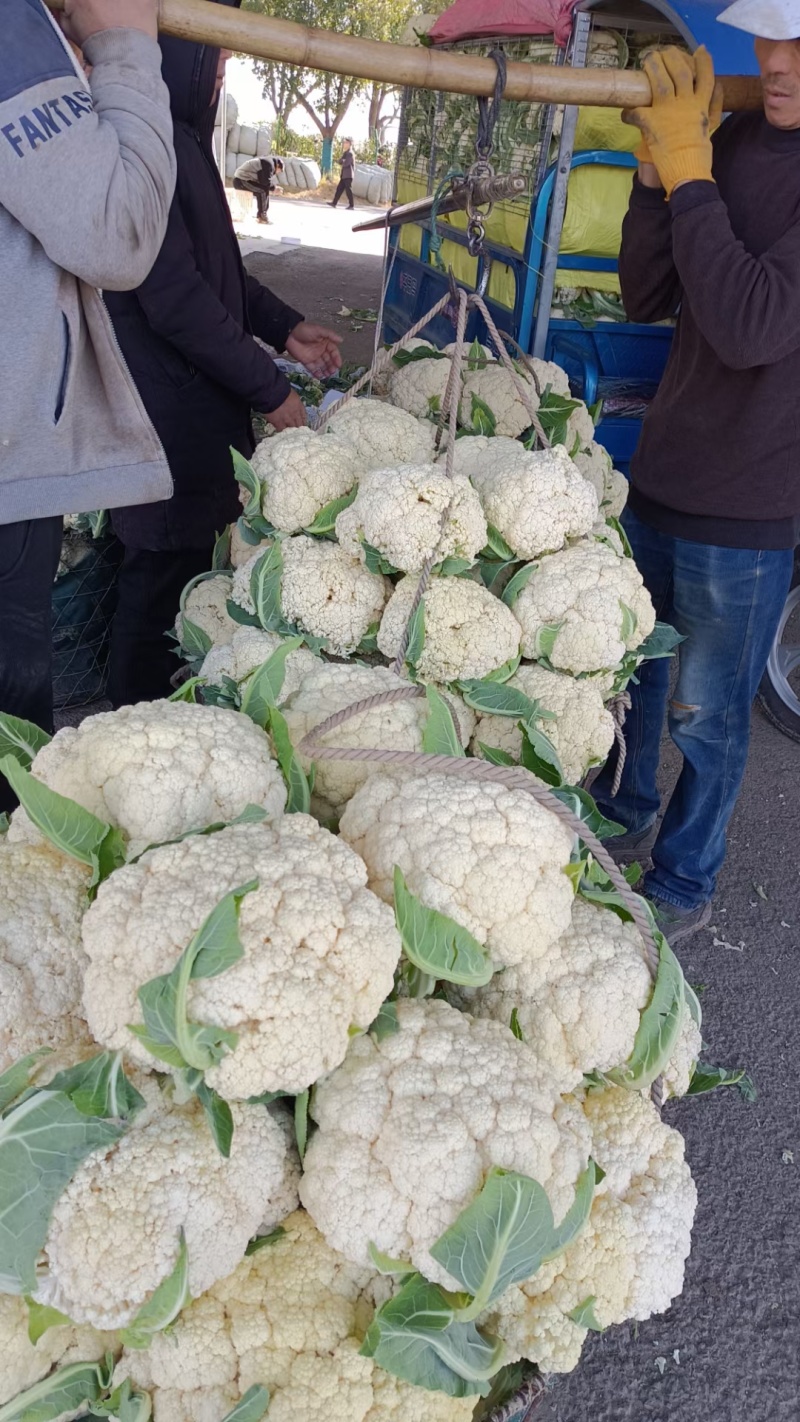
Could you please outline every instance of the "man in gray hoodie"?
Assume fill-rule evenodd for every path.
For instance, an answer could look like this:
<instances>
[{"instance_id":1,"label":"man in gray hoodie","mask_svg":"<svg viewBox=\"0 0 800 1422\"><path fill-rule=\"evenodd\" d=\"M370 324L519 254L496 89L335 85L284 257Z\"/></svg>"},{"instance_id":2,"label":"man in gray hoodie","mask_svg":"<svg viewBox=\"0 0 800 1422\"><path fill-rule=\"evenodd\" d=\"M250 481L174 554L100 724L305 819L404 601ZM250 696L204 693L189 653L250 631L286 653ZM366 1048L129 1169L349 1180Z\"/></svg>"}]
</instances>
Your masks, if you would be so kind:
<instances>
[{"instance_id":1,"label":"man in gray hoodie","mask_svg":"<svg viewBox=\"0 0 800 1422\"><path fill-rule=\"evenodd\" d=\"M167 461L120 353L99 289L124 290L136 287L148 276L164 237L176 177L169 96L161 79L156 0L66 0L66 29L91 64L91 90L64 37L41 0L3 0L3 42L0 51L0 709L52 729L51 594L59 556L63 515L167 498L172 488Z\"/></svg>"}]
</instances>

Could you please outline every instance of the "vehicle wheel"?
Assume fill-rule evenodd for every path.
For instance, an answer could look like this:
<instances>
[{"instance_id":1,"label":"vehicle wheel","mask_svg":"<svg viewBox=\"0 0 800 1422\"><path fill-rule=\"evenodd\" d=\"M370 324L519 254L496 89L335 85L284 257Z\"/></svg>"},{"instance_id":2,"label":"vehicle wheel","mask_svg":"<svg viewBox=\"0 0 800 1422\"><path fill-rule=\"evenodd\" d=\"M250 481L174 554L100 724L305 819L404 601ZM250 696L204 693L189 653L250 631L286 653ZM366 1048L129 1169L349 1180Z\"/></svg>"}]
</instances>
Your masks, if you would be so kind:
<instances>
[{"instance_id":1,"label":"vehicle wheel","mask_svg":"<svg viewBox=\"0 0 800 1422\"><path fill-rule=\"evenodd\" d=\"M793 581L758 695L759 702L768 720L790 738L800 742L800 556L796 555Z\"/></svg>"}]
</instances>

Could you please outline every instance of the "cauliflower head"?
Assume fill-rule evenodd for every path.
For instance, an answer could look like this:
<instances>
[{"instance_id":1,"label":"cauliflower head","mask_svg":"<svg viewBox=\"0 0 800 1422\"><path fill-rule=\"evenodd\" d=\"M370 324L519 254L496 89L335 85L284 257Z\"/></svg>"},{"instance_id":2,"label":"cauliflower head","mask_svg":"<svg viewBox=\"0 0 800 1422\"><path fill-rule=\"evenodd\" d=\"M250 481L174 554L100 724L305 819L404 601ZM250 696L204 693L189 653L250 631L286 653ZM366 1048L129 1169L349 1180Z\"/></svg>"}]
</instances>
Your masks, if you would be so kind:
<instances>
[{"instance_id":1,"label":"cauliflower head","mask_svg":"<svg viewBox=\"0 0 800 1422\"><path fill-rule=\"evenodd\" d=\"M381 772L372 776L350 802L341 818L340 833L366 861L371 889L387 902L393 902L393 869L399 865L410 891L429 907L452 917L485 946L497 967L507 967L544 956L556 939L570 927L573 900L572 885L563 870L570 858L574 838L561 821L526 793L487 782L434 775L399 777Z\"/></svg>"},{"instance_id":2,"label":"cauliflower head","mask_svg":"<svg viewBox=\"0 0 800 1422\"><path fill-rule=\"evenodd\" d=\"M373 471L362 483L354 503L337 518L336 530L340 543L348 542L357 556L362 541L376 548L393 567L406 572L418 572L428 557L435 555L438 562L453 555L472 562L486 543L487 527L479 497L466 477L457 475L449 480L443 468L429 463Z\"/></svg>"},{"instance_id":3,"label":"cauliflower head","mask_svg":"<svg viewBox=\"0 0 800 1422\"><path fill-rule=\"evenodd\" d=\"M680 1030L670 1059L662 1075L663 1100L687 1095L703 1045L701 1030L686 1003L683 1010Z\"/></svg>"},{"instance_id":4,"label":"cauliflower head","mask_svg":"<svg viewBox=\"0 0 800 1422\"><path fill-rule=\"evenodd\" d=\"M593 439L587 448L576 453L573 457L573 462L584 479L592 485L597 496L599 508L603 517L619 517L626 504L629 486L626 477L613 468L612 459L603 446Z\"/></svg>"},{"instance_id":5,"label":"cauliflower head","mask_svg":"<svg viewBox=\"0 0 800 1422\"><path fill-rule=\"evenodd\" d=\"M538 722L540 728L549 738L557 751L568 783L580 784L589 768L605 762L614 742L614 720L604 703L601 689L592 680L580 679L533 664L522 664L507 684L521 691L539 704L543 711L551 713L556 719L543 719ZM523 736L514 717L480 715L473 738L473 752L480 755L478 743L504 750L519 760Z\"/></svg>"},{"instance_id":6,"label":"cauliflower head","mask_svg":"<svg viewBox=\"0 0 800 1422\"><path fill-rule=\"evenodd\" d=\"M248 542L242 535L239 523L231 524L230 535L230 560L231 566L235 571L253 558L257 552L264 552L271 546L274 540L270 537L262 538L255 543Z\"/></svg>"},{"instance_id":7,"label":"cauliflower head","mask_svg":"<svg viewBox=\"0 0 800 1422\"><path fill-rule=\"evenodd\" d=\"M633 559L619 555L605 544L593 539L542 558L514 603L514 612L522 628L522 656L534 659L545 653L554 667L575 674L611 670L619 666L627 652L636 649L655 626L655 610Z\"/></svg>"},{"instance_id":8,"label":"cauliflower head","mask_svg":"<svg viewBox=\"0 0 800 1422\"><path fill-rule=\"evenodd\" d=\"M697 1197L689 1166L685 1163L683 1136L662 1122L649 1098L617 1087L588 1092L584 1113L592 1132L591 1155L607 1176L597 1187L587 1227L565 1252L519 1288L507 1291L484 1322L504 1338L511 1358L527 1357L549 1371L568 1372L577 1364L586 1330L568 1316L589 1299L594 1299L594 1316L602 1328L631 1319L642 1321L666 1310L681 1291Z\"/></svg>"},{"instance_id":9,"label":"cauliflower head","mask_svg":"<svg viewBox=\"0 0 800 1422\"><path fill-rule=\"evenodd\" d=\"M28 1307L24 1297L0 1293L0 1407L46 1377L54 1367L82 1361L98 1361L118 1347L117 1339L113 1335L103 1334L90 1327L70 1324L57 1325L47 1330L35 1345L30 1342L28 1332Z\"/></svg>"},{"instance_id":10,"label":"cauliflower head","mask_svg":"<svg viewBox=\"0 0 800 1422\"><path fill-rule=\"evenodd\" d=\"M385 577L369 572L357 555L336 543L303 535L282 540L283 573L281 591L281 609L285 620L313 637L324 639L330 651L340 655L351 654L381 615L391 587ZM249 613L255 612L250 592L250 582L253 571L262 554L257 554L234 574L232 598Z\"/></svg>"},{"instance_id":11,"label":"cauliflower head","mask_svg":"<svg viewBox=\"0 0 800 1422\"><path fill-rule=\"evenodd\" d=\"M315 661L315 667L305 674L282 708L293 742L297 746L309 731L333 714L360 701L383 693L408 689L408 683L384 667L367 667ZM424 731L428 716L428 702L422 697L385 704L361 713L327 734L322 740L323 745L350 747L374 747L422 752ZM323 820L337 817L356 792L380 767L374 763L348 761L320 760L316 762L312 811ZM447 697L458 721L462 744L466 747L475 718L456 694L448 692ZM313 758L301 757L306 769Z\"/></svg>"},{"instance_id":12,"label":"cauliflower head","mask_svg":"<svg viewBox=\"0 0 800 1422\"><path fill-rule=\"evenodd\" d=\"M524 460L515 454L506 465L502 455L493 459L493 450L488 450L471 477L480 497L486 517L521 559L533 558L544 552L560 549L567 538L573 538L589 533L598 516L597 500L593 490L578 473L562 445L550 449L524 454Z\"/></svg>"},{"instance_id":13,"label":"cauliflower head","mask_svg":"<svg viewBox=\"0 0 800 1422\"><path fill-rule=\"evenodd\" d=\"M585 1073L609 1071L628 1060L640 1023L640 1014L652 998L653 984L639 931L613 913L578 897L574 903L571 924L542 957L526 960L499 973L484 988L459 990L457 1002L474 1015L508 1023L515 1008L523 1036L570 1090L579 1086Z\"/></svg>"},{"instance_id":14,"label":"cauliflower head","mask_svg":"<svg viewBox=\"0 0 800 1422\"><path fill-rule=\"evenodd\" d=\"M524 468L528 465L529 453L519 440L500 436L465 435L456 442L454 457L454 472L466 476L479 489L482 475L497 462L508 472L518 465ZM439 462L443 464L447 455L443 452L439 457Z\"/></svg>"},{"instance_id":15,"label":"cauliflower head","mask_svg":"<svg viewBox=\"0 0 800 1422\"><path fill-rule=\"evenodd\" d=\"M77 727L65 727L36 755L31 768L33 775L59 794L67 796L103 820L120 829L128 841L129 857L140 853L151 844L173 839L194 830L235 819L249 803L261 806L273 820L283 813L287 792L277 764L272 758L268 737L247 718L232 711L182 702L157 701L142 703L89 717ZM40 843L39 833L20 809L14 815L8 838Z\"/></svg>"},{"instance_id":16,"label":"cauliflower head","mask_svg":"<svg viewBox=\"0 0 800 1422\"><path fill-rule=\"evenodd\" d=\"M496 420L495 435L515 439L530 427L540 402L533 377L523 372L518 372L516 380L504 365L496 361L481 369L469 372L464 377L460 408L460 422L469 427L472 422L472 397L477 397L488 406ZM528 393L528 401L524 401L519 391L517 381Z\"/></svg>"},{"instance_id":17,"label":"cauliflower head","mask_svg":"<svg viewBox=\"0 0 800 1422\"><path fill-rule=\"evenodd\" d=\"M194 1098L180 1106L154 1084L148 1091L148 1105L115 1146L95 1151L80 1165L54 1206L44 1250L46 1266L37 1298L60 1309L74 1321L106 1330L127 1326L154 1291L175 1269L182 1230L188 1254L189 1292L194 1298L231 1273L242 1257L249 1240L267 1220L272 1229L296 1204L297 1158L288 1150L286 1134L266 1106L237 1103L232 1108L234 1131L229 1159L219 1153L201 1106Z\"/></svg>"},{"instance_id":18,"label":"cauliflower head","mask_svg":"<svg viewBox=\"0 0 800 1422\"><path fill-rule=\"evenodd\" d=\"M270 1415L282 1422L470 1422L474 1403L424 1391L391 1377L357 1352L374 1311L373 1289L386 1286L370 1268L357 1267L330 1248L305 1212L298 1211L285 1221L280 1237L240 1263L232 1275L186 1308L167 1337L157 1336L146 1351L125 1351L114 1381L127 1377L152 1392L155 1422L218 1422L251 1385L261 1383L271 1391Z\"/></svg>"},{"instance_id":19,"label":"cauliflower head","mask_svg":"<svg viewBox=\"0 0 800 1422\"><path fill-rule=\"evenodd\" d=\"M421 420L437 415L444 397L450 374L451 360L433 357L410 362L399 368L393 367L389 383L389 399L392 404Z\"/></svg>"},{"instance_id":20,"label":"cauliflower head","mask_svg":"<svg viewBox=\"0 0 800 1422\"><path fill-rule=\"evenodd\" d=\"M385 469L390 466L430 464L434 457L435 429L430 421L418 419L407 411L373 398L360 398L351 401L342 408L337 408L328 423L328 428L355 450L357 460L367 471Z\"/></svg>"},{"instance_id":21,"label":"cauliflower head","mask_svg":"<svg viewBox=\"0 0 800 1422\"><path fill-rule=\"evenodd\" d=\"M478 583L456 576L432 577L424 596L425 636L423 649L416 666L419 681L446 684L462 679L483 678L518 655L520 643L520 628L515 616L500 600ZM379 650L389 659L394 659L400 647L419 579L409 574L397 584L386 606L377 637Z\"/></svg>"},{"instance_id":22,"label":"cauliflower head","mask_svg":"<svg viewBox=\"0 0 800 1422\"><path fill-rule=\"evenodd\" d=\"M209 637L212 646L230 642L239 625L228 614L227 603L231 597L232 587L230 575L223 572L214 576L205 578L194 586L185 598L183 611L178 613L175 626L175 633L179 642L183 642L182 621L184 616Z\"/></svg>"},{"instance_id":23,"label":"cauliflower head","mask_svg":"<svg viewBox=\"0 0 800 1422\"><path fill-rule=\"evenodd\" d=\"M588 408L583 402L578 402L577 408L571 412L567 422L567 432L566 447L569 449L573 448L577 439L581 449L588 449L594 441L595 425Z\"/></svg>"},{"instance_id":24,"label":"cauliflower head","mask_svg":"<svg viewBox=\"0 0 800 1422\"><path fill-rule=\"evenodd\" d=\"M238 1033L237 1046L205 1074L207 1084L228 1100L240 1100L269 1091L300 1093L344 1058L352 1025L367 1029L391 990L401 945L391 912L366 886L366 866L349 847L306 815L296 814L269 825L239 826L151 851L136 864L123 867L103 883L82 927L88 961L83 1002L94 1037L106 1047L127 1050L132 1060L149 1070L163 1069L127 1028L144 1020L136 993L142 984L169 971L222 896L255 879L259 887L242 898L239 921L243 958L218 976L191 982L188 1001L189 1018Z\"/></svg>"},{"instance_id":25,"label":"cauliflower head","mask_svg":"<svg viewBox=\"0 0 800 1422\"><path fill-rule=\"evenodd\" d=\"M319 511L326 505L350 492L357 481L362 464L350 444L336 435L322 435L304 427L282 431L259 443L253 456L252 467L262 486L261 506L263 515L272 526L285 533L297 533L311 524Z\"/></svg>"},{"instance_id":26,"label":"cauliflower head","mask_svg":"<svg viewBox=\"0 0 800 1422\"><path fill-rule=\"evenodd\" d=\"M202 664L200 675L209 682L219 684L224 676L240 683L267 660L282 644L284 639L276 633L249 626L240 626L229 644L213 647ZM286 657L284 682L280 699L288 697L299 685L303 677L320 666L320 660L306 648L300 647Z\"/></svg>"},{"instance_id":27,"label":"cauliflower head","mask_svg":"<svg viewBox=\"0 0 800 1422\"><path fill-rule=\"evenodd\" d=\"M490 1170L497 1166L534 1177L547 1192L557 1222L561 1220L572 1202L575 1184L589 1157L589 1130L581 1119L560 1125L556 1118L559 1084L529 1046L518 1041L506 1026L487 1020L476 1021L436 999L399 1001L399 1031L378 1042L370 1035L355 1038L342 1065L316 1087L312 1112L319 1126L307 1149L300 1198L330 1246L357 1264L368 1264L370 1242L393 1257L408 1259L431 1280L456 1288L451 1276L430 1256L430 1247L480 1191Z\"/></svg>"},{"instance_id":28,"label":"cauliflower head","mask_svg":"<svg viewBox=\"0 0 800 1422\"><path fill-rule=\"evenodd\" d=\"M6 1071L16 1059L45 1048L79 1047L89 1035L82 1017L81 996L86 959L81 942L81 920L88 906L89 870L47 846L12 843L0 837L0 1045L0 1073Z\"/></svg>"}]
</instances>

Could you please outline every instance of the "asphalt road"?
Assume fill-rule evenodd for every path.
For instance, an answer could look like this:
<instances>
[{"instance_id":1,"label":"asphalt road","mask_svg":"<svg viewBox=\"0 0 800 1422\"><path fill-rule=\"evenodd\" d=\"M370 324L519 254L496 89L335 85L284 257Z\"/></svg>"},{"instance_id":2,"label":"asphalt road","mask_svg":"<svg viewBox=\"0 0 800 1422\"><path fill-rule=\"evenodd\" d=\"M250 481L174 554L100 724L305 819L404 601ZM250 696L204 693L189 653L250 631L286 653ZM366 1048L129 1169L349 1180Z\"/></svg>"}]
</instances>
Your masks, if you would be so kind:
<instances>
[{"instance_id":1,"label":"asphalt road","mask_svg":"<svg viewBox=\"0 0 800 1422\"><path fill-rule=\"evenodd\" d=\"M788 741L755 710L748 772L729 836L729 852L715 901L713 926L678 946L688 980L701 987L708 1060L728 1066L746 1065L759 1093L752 1105L732 1089L666 1106L665 1118L684 1133L700 1198L684 1292L665 1316L587 1339L580 1368L572 1376L555 1378L535 1422L797 1422L800 1417L800 1023L800 745ZM670 746L665 765L665 790L673 783L678 761Z\"/></svg>"}]
</instances>

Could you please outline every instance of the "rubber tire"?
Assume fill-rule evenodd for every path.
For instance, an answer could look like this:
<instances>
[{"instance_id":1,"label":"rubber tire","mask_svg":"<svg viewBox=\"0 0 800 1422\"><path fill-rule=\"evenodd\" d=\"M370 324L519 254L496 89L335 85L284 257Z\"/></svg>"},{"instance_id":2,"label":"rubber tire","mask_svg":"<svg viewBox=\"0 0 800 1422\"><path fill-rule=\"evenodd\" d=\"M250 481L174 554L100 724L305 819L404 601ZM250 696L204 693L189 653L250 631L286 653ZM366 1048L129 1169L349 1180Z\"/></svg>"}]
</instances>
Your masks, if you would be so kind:
<instances>
[{"instance_id":1,"label":"rubber tire","mask_svg":"<svg viewBox=\"0 0 800 1422\"><path fill-rule=\"evenodd\" d=\"M767 719L778 729L793 741L800 742L800 714L794 712L784 702L776 688L767 669L760 684L758 695L758 702ZM800 548L795 555L795 568L790 591L800 586Z\"/></svg>"}]
</instances>

